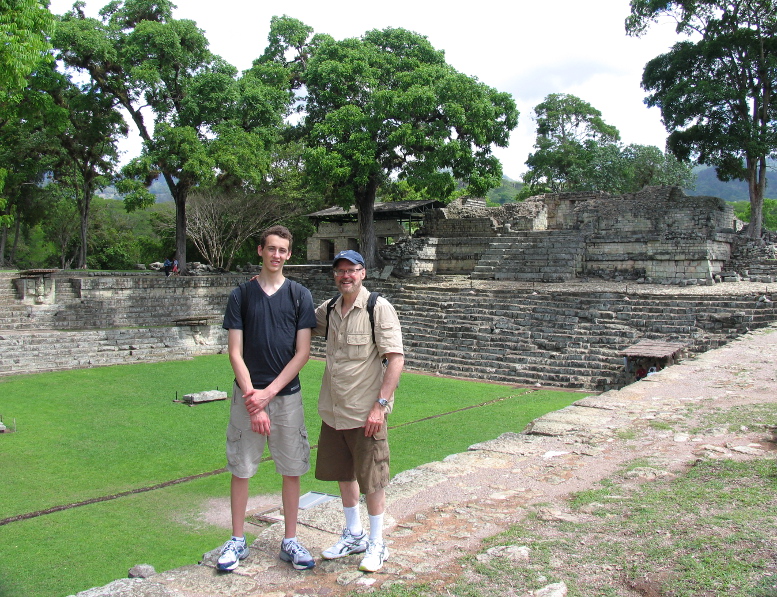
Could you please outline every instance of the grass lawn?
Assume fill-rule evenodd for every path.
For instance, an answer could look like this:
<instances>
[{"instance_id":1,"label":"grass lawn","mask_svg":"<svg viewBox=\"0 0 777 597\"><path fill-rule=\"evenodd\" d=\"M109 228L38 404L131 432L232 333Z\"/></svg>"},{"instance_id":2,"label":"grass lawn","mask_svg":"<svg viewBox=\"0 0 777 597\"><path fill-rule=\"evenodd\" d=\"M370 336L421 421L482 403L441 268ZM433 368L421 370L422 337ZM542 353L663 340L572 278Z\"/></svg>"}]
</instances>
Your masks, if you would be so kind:
<instances>
[{"instance_id":1,"label":"grass lawn","mask_svg":"<svg viewBox=\"0 0 777 597\"><path fill-rule=\"evenodd\" d=\"M17 432L0 436L0 522L14 516L157 485L171 480L221 469L225 465L224 446L229 404L222 401L192 407L172 401L177 395L216 387L231 393L232 375L227 356L219 355L166 363L130 365L0 378L0 414L7 426L16 421ZM175 485L0 525L0 597L63 596L125 576L131 566L147 562L159 571L197 562L202 554L223 542L229 531L203 523L200 514L207 499L228 497L229 474L221 473ZM405 373L397 393L395 413L391 415L392 474L465 450L469 445L520 429L540 414L563 407L582 397L579 393L524 389ZM317 443L320 423L315 406L324 363L311 360L301 374L310 443ZM280 480L267 464L252 481L252 494L279 492ZM319 482L310 473L302 478L302 489L337 493L336 484Z\"/></svg>"}]
</instances>

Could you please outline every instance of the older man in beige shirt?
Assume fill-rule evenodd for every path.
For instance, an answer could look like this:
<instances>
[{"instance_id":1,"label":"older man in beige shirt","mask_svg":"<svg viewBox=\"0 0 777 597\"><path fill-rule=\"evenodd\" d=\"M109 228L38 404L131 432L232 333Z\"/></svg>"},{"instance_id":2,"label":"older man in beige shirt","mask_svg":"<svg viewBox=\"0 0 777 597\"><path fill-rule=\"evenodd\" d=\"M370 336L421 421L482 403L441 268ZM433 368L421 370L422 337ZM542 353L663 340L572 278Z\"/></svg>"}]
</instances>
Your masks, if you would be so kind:
<instances>
[{"instance_id":1,"label":"older man in beige shirt","mask_svg":"<svg viewBox=\"0 0 777 597\"><path fill-rule=\"evenodd\" d=\"M316 335L326 335L326 366L319 399L319 411L322 421L315 474L317 479L338 482L346 521L340 540L321 554L326 559L334 559L357 553L365 553L358 569L373 572L379 570L389 555L382 534L386 487L389 481L389 449L387 435L387 415L392 411L394 395L404 363L404 355L400 323L393 307L384 297L377 297L371 319L368 306L371 293L361 285L367 273L362 255L354 251L342 251L333 260L334 280L341 294L331 306L328 300L316 309ZM359 494L364 492L370 521L369 538L362 527L358 509Z\"/></svg>"}]
</instances>

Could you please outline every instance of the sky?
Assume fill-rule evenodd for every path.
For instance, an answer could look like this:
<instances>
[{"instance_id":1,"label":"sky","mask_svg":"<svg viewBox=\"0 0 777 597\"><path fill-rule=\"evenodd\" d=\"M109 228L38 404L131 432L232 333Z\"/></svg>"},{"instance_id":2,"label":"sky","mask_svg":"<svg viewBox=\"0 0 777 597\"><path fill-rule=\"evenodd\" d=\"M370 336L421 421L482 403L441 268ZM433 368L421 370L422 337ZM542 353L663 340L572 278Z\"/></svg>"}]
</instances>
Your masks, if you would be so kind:
<instances>
[{"instance_id":1,"label":"sky","mask_svg":"<svg viewBox=\"0 0 777 597\"><path fill-rule=\"evenodd\" d=\"M526 170L525 161L533 149L536 133L533 108L551 93L574 94L601 111L604 121L620 130L622 143L659 146L663 151L667 135L657 108L646 108L640 82L644 65L680 40L670 22L656 24L641 38L627 37L623 23L629 12L629 0L542 0L477 0L458 5L427 0L394 0L387 4L348 0L298 0L284 4L249 0L178 0L175 18L193 20L204 30L212 50L242 71L250 67L252 61L264 51L271 17L284 14L299 19L319 33L326 33L337 39L360 36L368 30L399 26L425 36L437 50L444 50L447 61L456 69L500 91L511 93L520 112L518 127L512 132L508 148L495 148L505 175L517 181ZM141 143L135 134L122 145L127 160L137 154ZM51 0L50 8L56 15L68 11L73 0ZM93 17L107 1L86 0L86 13Z\"/></svg>"}]
</instances>

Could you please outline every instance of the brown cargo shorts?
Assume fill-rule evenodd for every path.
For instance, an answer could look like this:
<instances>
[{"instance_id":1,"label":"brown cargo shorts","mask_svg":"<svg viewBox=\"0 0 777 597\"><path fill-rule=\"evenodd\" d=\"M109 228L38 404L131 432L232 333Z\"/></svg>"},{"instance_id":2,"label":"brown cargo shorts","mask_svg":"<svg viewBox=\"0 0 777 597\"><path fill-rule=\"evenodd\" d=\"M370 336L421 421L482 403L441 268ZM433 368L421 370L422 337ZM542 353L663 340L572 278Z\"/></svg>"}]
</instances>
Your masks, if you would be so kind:
<instances>
[{"instance_id":1,"label":"brown cargo shorts","mask_svg":"<svg viewBox=\"0 0 777 597\"><path fill-rule=\"evenodd\" d=\"M387 434L387 426L385 422L382 429L372 437L365 437L364 427L342 430L337 430L322 422L321 433L319 439L315 475L318 480L345 482L357 480L360 492L366 495L388 486L389 481L389 469L390 455Z\"/></svg>"}]
</instances>

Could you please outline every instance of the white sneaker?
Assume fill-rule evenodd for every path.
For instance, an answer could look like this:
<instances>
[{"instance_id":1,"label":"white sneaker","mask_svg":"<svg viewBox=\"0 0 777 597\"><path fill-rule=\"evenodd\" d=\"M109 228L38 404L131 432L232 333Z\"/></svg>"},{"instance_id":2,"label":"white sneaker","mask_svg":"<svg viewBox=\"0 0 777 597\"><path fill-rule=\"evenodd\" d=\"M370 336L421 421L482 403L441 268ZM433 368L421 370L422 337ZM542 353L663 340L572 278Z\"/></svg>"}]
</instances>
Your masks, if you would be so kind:
<instances>
[{"instance_id":1,"label":"white sneaker","mask_svg":"<svg viewBox=\"0 0 777 597\"><path fill-rule=\"evenodd\" d=\"M341 537L337 543L322 552L323 559L337 559L355 553L361 553L366 551L368 547L367 534L364 530L359 536L353 535L347 527L342 532Z\"/></svg>"},{"instance_id":2,"label":"white sneaker","mask_svg":"<svg viewBox=\"0 0 777 597\"><path fill-rule=\"evenodd\" d=\"M389 550L383 541L369 541L366 553L359 566L359 570L370 572L375 572L381 568L386 560L389 558Z\"/></svg>"},{"instance_id":3,"label":"white sneaker","mask_svg":"<svg viewBox=\"0 0 777 597\"><path fill-rule=\"evenodd\" d=\"M231 571L238 567L239 561L246 558L249 554L249 550L244 540L229 539L222 548L220 556L217 562L217 569L224 571Z\"/></svg>"}]
</instances>

